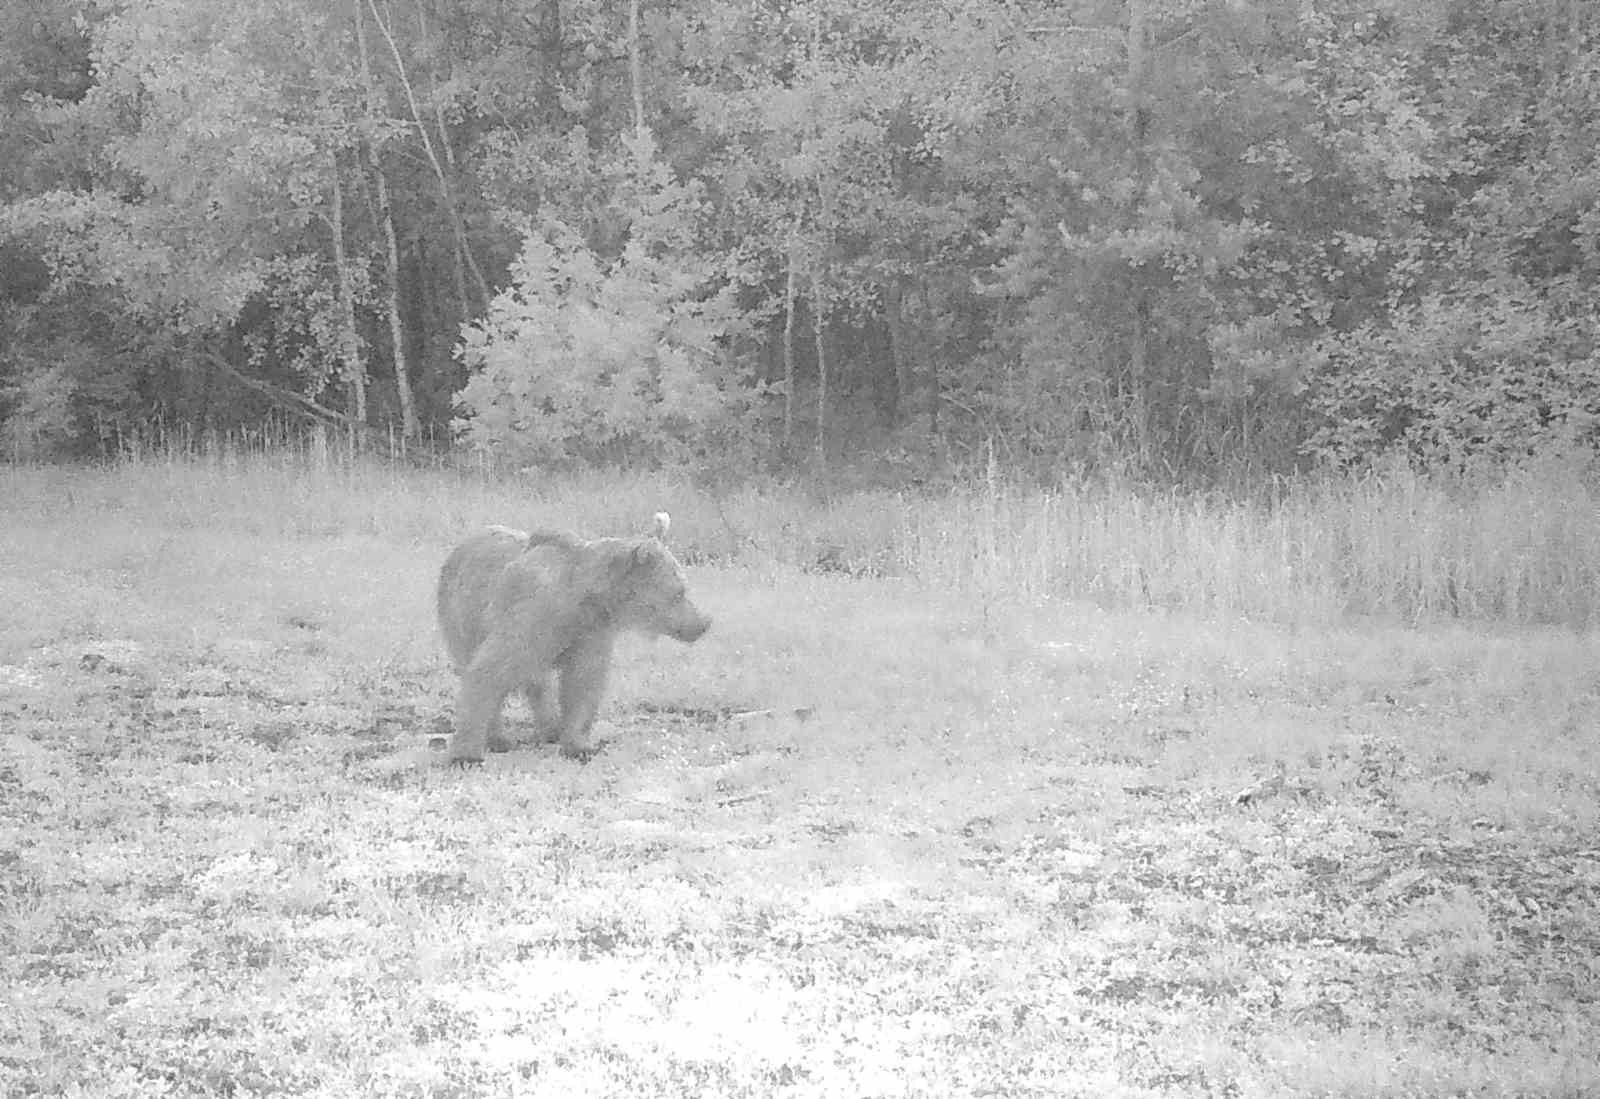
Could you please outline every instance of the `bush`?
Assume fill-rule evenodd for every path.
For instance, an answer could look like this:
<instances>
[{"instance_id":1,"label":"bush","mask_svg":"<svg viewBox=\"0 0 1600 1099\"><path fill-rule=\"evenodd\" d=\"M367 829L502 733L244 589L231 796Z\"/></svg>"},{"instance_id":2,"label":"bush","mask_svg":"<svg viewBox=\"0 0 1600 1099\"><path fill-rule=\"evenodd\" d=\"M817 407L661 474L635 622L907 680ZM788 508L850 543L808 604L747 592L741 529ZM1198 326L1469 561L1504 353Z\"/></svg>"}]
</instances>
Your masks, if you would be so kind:
<instances>
[{"instance_id":1,"label":"bush","mask_svg":"<svg viewBox=\"0 0 1600 1099\"><path fill-rule=\"evenodd\" d=\"M1587 351L1593 337L1584 323L1556 316L1540 302L1508 292L1449 298L1433 296L1398 313L1392 326L1368 326L1325 342L1325 354L1309 374L1309 407L1319 423L1304 446L1308 453L1343 467L1364 465L1391 452L1428 469L1509 468L1536 456L1600 447L1600 358Z\"/></svg>"},{"instance_id":2,"label":"bush","mask_svg":"<svg viewBox=\"0 0 1600 1099\"><path fill-rule=\"evenodd\" d=\"M708 447L747 421L753 390L741 382L723 348L741 321L728 290L714 287L715 267L692 250L699 201L695 189L675 184L646 139L635 142L614 204L627 219L626 243L609 263L570 226L553 218L529 233L511 271L512 285L495 297L482 321L466 326L458 353L470 370L470 379L457 399L462 437L471 444L524 463L682 459Z\"/></svg>"}]
</instances>

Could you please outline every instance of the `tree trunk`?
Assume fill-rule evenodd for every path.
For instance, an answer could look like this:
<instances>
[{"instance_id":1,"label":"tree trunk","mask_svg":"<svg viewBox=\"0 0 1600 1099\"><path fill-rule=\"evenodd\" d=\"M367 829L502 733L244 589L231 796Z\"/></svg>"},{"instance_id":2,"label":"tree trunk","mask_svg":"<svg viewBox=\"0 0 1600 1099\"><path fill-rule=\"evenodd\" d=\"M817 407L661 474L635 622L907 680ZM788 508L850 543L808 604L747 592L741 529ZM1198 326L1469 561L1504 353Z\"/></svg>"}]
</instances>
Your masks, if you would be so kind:
<instances>
[{"instance_id":1,"label":"tree trunk","mask_svg":"<svg viewBox=\"0 0 1600 1099\"><path fill-rule=\"evenodd\" d=\"M1142 214L1143 201L1150 182L1150 168L1147 141L1150 120L1147 96L1147 0L1130 0L1126 50L1128 60L1127 91L1129 139L1133 157L1133 186L1129 206L1129 227L1134 228ZM1147 460L1148 428L1149 323L1150 308L1141 270L1130 270L1128 369L1130 379L1131 417L1134 434L1141 460Z\"/></svg>"},{"instance_id":2,"label":"tree trunk","mask_svg":"<svg viewBox=\"0 0 1600 1099\"><path fill-rule=\"evenodd\" d=\"M889 348L894 378L893 396L890 419L891 427L898 428L904 422L912 385L910 356L904 323L902 286L897 279L891 279L884 287L885 319L889 338Z\"/></svg>"},{"instance_id":3,"label":"tree trunk","mask_svg":"<svg viewBox=\"0 0 1600 1099\"><path fill-rule=\"evenodd\" d=\"M645 132L642 61L639 30L640 0L631 0L629 12L629 44L630 72L635 135L642 137Z\"/></svg>"},{"instance_id":4,"label":"tree trunk","mask_svg":"<svg viewBox=\"0 0 1600 1099\"><path fill-rule=\"evenodd\" d=\"M468 257L465 252L465 239L463 234L454 232L454 260L452 268L461 317L467 317L475 313L475 306L468 293L467 275ZM457 163L444 110L444 97L435 94L432 98L435 124L444 158L453 178L457 171ZM450 57L453 46L448 40L441 46L434 43L427 23L427 4L419 2L417 6L419 31L425 48L430 54ZM359 44L365 59L364 36ZM369 75L363 62L363 75ZM422 320L425 329L428 322Z\"/></svg>"},{"instance_id":5,"label":"tree trunk","mask_svg":"<svg viewBox=\"0 0 1600 1099\"><path fill-rule=\"evenodd\" d=\"M1145 154L1144 144L1148 127L1146 92L1146 76L1148 52L1147 35L1147 0L1130 0L1126 48L1128 63L1128 93L1130 137L1135 158L1141 161ZM1134 203L1141 202L1142 196L1135 195Z\"/></svg>"},{"instance_id":6,"label":"tree trunk","mask_svg":"<svg viewBox=\"0 0 1600 1099\"><path fill-rule=\"evenodd\" d=\"M814 264L811 271L811 304L818 376L817 399L816 448L819 471L825 474L827 467L826 435L828 387L828 368L824 336L825 327L819 266Z\"/></svg>"},{"instance_id":7,"label":"tree trunk","mask_svg":"<svg viewBox=\"0 0 1600 1099\"><path fill-rule=\"evenodd\" d=\"M415 409L401 314L399 257L386 176L375 155L372 163L379 209L379 216L385 239L388 282L388 317L393 353L393 363L397 396L402 416L402 438L410 443L420 437L420 426Z\"/></svg>"},{"instance_id":8,"label":"tree trunk","mask_svg":"<svg viewBox=\"0 0 1600 1099\"><path fill-rule=\"evenodd\" d=\"M785 384L784 407L784 440L786 444L792 444L794 433L795 390L794 332L795 311L797 303L797 245L794 233L791 233L788 250L788 267L785 294L785 320L783 338L783 360Z\"/></svg>"},{"instance_id":9,"label":"tree trunk","mask_svg":"<svg viewBox=\"0 0 1600 1099\"><path fill-rule=\"evenodd\" d=\"M535 79L535 97L538 108L546 125L555 125L560 112L559 98L560 72L562 57L562 20L559 0L538 0L535 18L535 30L539 60L538 69Z\"/></svg>"},{"instance_id":10,"label":"tree trunk","mask_svg":"<svg viewBox=\"0 0 1600 1099\"><path fill-rule=\"evenodd\" d=\"M365 425L367 416L365 367L361 359L359 339L355 321L353 284L344 245L343 189L338 156L333 154L331 220L333 243L333 257L338 283L338 357L350 404L349 414L357 423Z\"/></svg>"},{"instance_id":11,"label":"tree trunk","mask_svg":"<svg viewBox=\"0 0 1600 1099\"><path fill-rule=\"evenodd\" d=\"M937 439L940 429L940 412L942 401L941 379L939 364L949 345L949 338L941 340L929 356L927 371L929 418L929 433ZM933 316L932 292L928 283L925 279L921 284L922 298L922 316Z\"/></svg>"},{"instance_id":12,"label":"tree trunk","mask_svg":"<svg viewBox=\"0 0 1600 1099\"><path fill-rule=\"evenodd\" d=\"M425 123L400 51L388 24L378 11L375 0L367 0L367 9L389 48L396 73L408 104L415 130L428 163L434 172L458 248L473 276L483 301L487 303L491 296L488 284L467 243L463 219L450 180ZM365 32L365 21L357 12L357 44L361 69L367 92L366 109L370 119L378 116L374 83L371 78Z\"/></svg>"}]
</instances>

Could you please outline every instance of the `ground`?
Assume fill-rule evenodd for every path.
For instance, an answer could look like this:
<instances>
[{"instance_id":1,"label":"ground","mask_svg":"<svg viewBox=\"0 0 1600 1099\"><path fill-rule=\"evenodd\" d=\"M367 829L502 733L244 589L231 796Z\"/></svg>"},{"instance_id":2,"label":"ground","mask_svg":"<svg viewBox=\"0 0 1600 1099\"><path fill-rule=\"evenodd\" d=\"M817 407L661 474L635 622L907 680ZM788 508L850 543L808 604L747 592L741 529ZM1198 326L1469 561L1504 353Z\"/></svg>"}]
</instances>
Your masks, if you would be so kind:
<instances>
[{"instance_id":1,"label":"ground","mask_svg":"<svg viewBox=\"0 0 1600 1099\"><path fill-rule=\"evenodd\" d=\"M1350 622L1299 629L928 589L911 578L853 578L749 560L688 570L697 600L717 625L696 647L628 640L599 729L609 747L585 767L533 746L464 774L436 765L454 686L430 617L434 570L471 522L527 522L522 513L391 521L307 505L299 522L273 517L297 501L204 488L131 500L106 472L10 471L0 495L0 1095L291 1095L966 1096L1583 1095L1600 1093L1600 642L1572 632Z\"/></svg>"}]
</instances>

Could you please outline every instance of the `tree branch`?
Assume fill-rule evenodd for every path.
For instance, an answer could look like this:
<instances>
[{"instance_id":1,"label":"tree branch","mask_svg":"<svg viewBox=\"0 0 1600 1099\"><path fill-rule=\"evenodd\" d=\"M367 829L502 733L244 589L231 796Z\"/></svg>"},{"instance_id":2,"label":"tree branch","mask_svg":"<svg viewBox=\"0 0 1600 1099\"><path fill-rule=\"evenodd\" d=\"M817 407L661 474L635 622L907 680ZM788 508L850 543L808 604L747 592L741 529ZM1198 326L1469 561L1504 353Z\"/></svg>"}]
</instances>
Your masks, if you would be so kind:
<instances>
[{"instance_id":1,"label":"tree branch","mask_svg":"<svg viewBox=\"0 0 1600 1099\"><path fill-rule=\"evenodd\" d=\"M368 431L367 427L348 415L326 407L289 389L246 375L224 357L208 349L200 349L199 354L240 384L263 395L279 407L311 420L332 426Z\"/></svg>"}]
</instances>

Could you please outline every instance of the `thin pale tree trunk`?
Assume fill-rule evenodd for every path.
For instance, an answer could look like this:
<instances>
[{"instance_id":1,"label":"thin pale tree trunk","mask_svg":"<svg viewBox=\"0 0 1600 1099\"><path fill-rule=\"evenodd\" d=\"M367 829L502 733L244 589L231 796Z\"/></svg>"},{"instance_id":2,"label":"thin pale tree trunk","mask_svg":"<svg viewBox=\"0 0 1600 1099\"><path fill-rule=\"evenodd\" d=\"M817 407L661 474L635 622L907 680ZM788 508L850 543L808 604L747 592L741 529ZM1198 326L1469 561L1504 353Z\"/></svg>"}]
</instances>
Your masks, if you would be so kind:
<instances>
[{"instance_id":1,"label":"thin pale tree trunk","mask_svg":"<svg viewBox=\"0 0 1600 1099\"><path fill-rule=\"evenodd\" d=\"M1130 0L1126 50L1128 62L1128 128L1134 163L1134 183L1129 212L1130 223L1135 225L1140 217L1150 173L1147 144L1149 120L1147 91L1148 49L1148 0ZM1142 460L1148 460L1148 390L1149 356L1148 329L1150 314L1147 292L1138 272L1134 272L1129 319L1129 371L1133 402L1132 418L1137 447Z\"/></svg>"},{"instance_id":2,"label":"thin pale tree trunk","mask_svg":"<svg viewBox=\"0 0 1600 1099\"><path fill-rule=\"evenodd\" d=\"M379 12L375 0L367 0L367 9L389 48L397 76L406 98L414 125L427 161L435 174L459 249L472 274L483 301L487 302L491 296L488 284L467 243L463 221L449 178L422 115L400 51L388 24ZM363 73L369 90L368 109L374 111L373 84L370 77L363 19L357 14L357 42Z\"/></svg>"},{"instance_id":3,"label":"thin pale tree trunk","mask_svg":"<svg viewBox=\"0 0 1600 1099\"><path fill-rule=\"evenodd\" d=\"M331 221L334 264L337 276L339 309L338 348L339 361L349 397L351 418L363 426L367 420L366 378L355 321L353 285L344 244L343 189L339 161L336 153L333 158L331 209Z\"/></svg>"},{"instance_id":4,"label":"thin pale tree trunk","mask_svg":"<svg viewBox=\"0 0 1600 1099\"><path fill-rule=\"evenodd\" d=\"M402 417L402 436L407 441L414 441L420 437L420 428L409 378L409 367L401 315L398 251L386 176L375 155L372 163L381 223L385 239L388 288L387 308L393 355L393 364L397 395Z\"/></svg>"},{"instance_id":5,"label":"thin pale tree trunk","mask_svg":"<svg viewBox=\"0 0 1600 1099\"><path fill-rule=\"evenodd\" d=\"M794 434L795 394L794 328L796 307L798 298L797 247L795 237L791 232L788 250L788 267L785 294L785 321L783 337L783 356L785 383L784 410L784 439L786 444L792 443Z\"/></svg>"},{"instance_id":6,"label":"thin pale tree trunk","mask_svg":"<svg viewBox=\"0 0 1600 1099\"><path fill-rule=\"evenodd\" d=\"M819 469L825 473L827 465L826 438L828 390L828 371L824 335L825 328L819 267L813 264L811 275L811 305L818 374L817 405L816 446Z\"/></svg>"},{"instance_id":7,"label":"thin pale tree trunk","mask_svg":"<svg viewBox=\"0 0 1600 1099\"><path fill-rule=\"evenodd\" d=\"M470 316L476 308L468 293L467 278L467 259L464 236L454 232L452 273L462 317ZM453 179L457 169L457 160L451 141L444 110L444 98L436 94L432 98L435 126L439 136L439 143ZM417 6L419 31L429 52L443 56L453 56L448 42L442 47L435 46L427 19L427 5L419 2ZM364 67L364 76L370 76Z\"/></svg>"},{"instance_id":8,"label":"thin pale tree trunk","mask_svg":"<svg viewBox=\"0 0 1600 1099\"><path fill-rule=\"evenodd\" d=\"M911 379L910 352L908 347L903 314L904 299L903 288L897 279L891 279L884 288L885 319L888 330L890 355L894 378L894 390L895 396L891 426L898 428L908 417L906 412L912 384Z\"/></svg>"},{"instance_id":9,"label":"thin pale tree trunk","mask_svg":"<svg viewBox=\"0 0 1600 1099\"><path fill-rule=\"evenodd\" d=\"M930 434L937 436L940 429L939 415L942 399L939 359L938 355L930 355L926 370L928 390L929 428ZM921 306L924 316L932 316L932 305L931 294L928 282L925 280L921 282Z\"/></svg>"},{"instance_id":10,"label":"thin pale tree trunk","mask_svg":"<svg viewBox=\"0 0 1600 1099\"><path fill-rule=\"evenodd\" d=\"M629 15L629 48L635 134L642 137L645 132L642 61L639 30L640 0L631 0Z\"/></svg>"},{"instance_id":11,"label":"thin pale tree trunk","mask_svg":"<svg viewBox=\"0 0 1600 1099\"><path fill-rule=\"evenodd\" d=\"M560 0L538 0L535 13L531 18L536 44L534 48L539 61L534 81L535 99L542 121L547 125L554 124L561 114L558 92L562 58L563 28Z\"/></svg>"}]
</instances>

